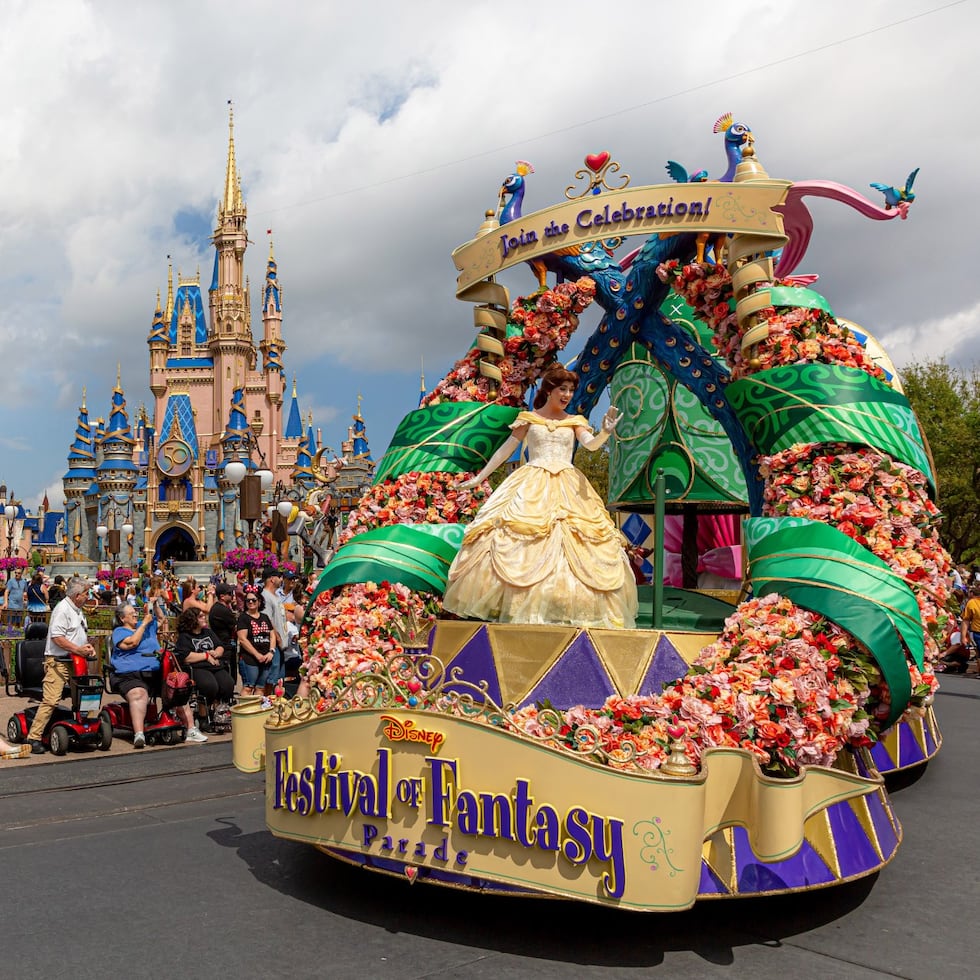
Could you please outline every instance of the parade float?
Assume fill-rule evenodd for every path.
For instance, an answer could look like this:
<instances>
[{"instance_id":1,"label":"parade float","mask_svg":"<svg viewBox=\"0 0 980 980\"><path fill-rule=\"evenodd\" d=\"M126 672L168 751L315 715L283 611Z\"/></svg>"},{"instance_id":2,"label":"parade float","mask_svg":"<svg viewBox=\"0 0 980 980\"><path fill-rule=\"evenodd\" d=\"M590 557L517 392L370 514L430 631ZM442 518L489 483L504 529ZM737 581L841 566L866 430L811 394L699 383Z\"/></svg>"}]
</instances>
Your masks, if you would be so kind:
<instances>
[{"instance_id":1,"label":"parade float","mask_svg":"<svg viewBox=\"0 0 980 980\"><path fill-rule=\"evenodd\" d=\"M588 156L562 203L523 214L528 163L519 163L474 238L455 250L458 299L475 304L476 341L447 376L401 423L312 598L303 632L307 688L301 696L240 704L234 711L234 761L242 771L265 771L268 829L361 867L418 881L507 894L556 896L635 910L678 911L701 899L801 891L871 875L894 857L902 838L881 773L925 762L942 741L931 708L938 640L946 623L948 557L938 541L934 478L927 447L887 355L864 329L838 316L807 275L794 275L814 228L806 197L830 198L876 221L908 217L912 186L885 189L885 207L838 183L771 179L758 159L750 129L724 115L714 127L724 140L728 170L718 179L668 163L673 183L633 186L606 151ZM442 613L440 599L466 527L490 492L489 485L461 488L501 446L542 369L558 357L580 376L571 411L588 416L605 390L625 416L613 442L609 499L641 521L653 515L653 584L642 588L635 629L459 620ZM739 602L662 584L663 511L673 505L689 516L706 504L738 513L746 574ZM513 302L495 275L526 262L539 288ZM569 361L579 316L594 302L604 310L598 327Z\"/></svg>"}]
</instances>

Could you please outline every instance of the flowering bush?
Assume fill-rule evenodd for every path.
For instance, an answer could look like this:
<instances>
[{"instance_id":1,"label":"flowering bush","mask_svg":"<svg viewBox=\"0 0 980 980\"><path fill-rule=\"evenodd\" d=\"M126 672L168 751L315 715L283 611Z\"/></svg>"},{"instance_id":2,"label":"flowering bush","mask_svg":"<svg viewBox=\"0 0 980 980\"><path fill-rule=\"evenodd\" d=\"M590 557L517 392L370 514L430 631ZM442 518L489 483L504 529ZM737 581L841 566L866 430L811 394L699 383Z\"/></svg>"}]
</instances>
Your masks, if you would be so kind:
<instances>
[{"instance_id":1,"label":"flowering bush","mask_svg":"<svg viewBox=\"0 0 980 980\"><path fill-rule=\"evenodd\" d=\"M497 365L503 377L498 384L481 375L479 363L486 355L474 346L422 402L423 407L446 401L494 401L499 405L522 406L528 388L567 344L578 323L578 315L592 303L595 295L595 285L592 279L584 277L573 283L567 282L530 297L521 297L513 304L509 317L503 357Z\"/></svg>"},{"instance_id":2,"label":"flowering bush","mask_svg":"<svg viewBox=\"0 0 980 980\"><path fill-rule=\"evenodd\" d=\"M222 561L222 566L225 570L232 571L250 570L257 571L267 567L278 569L280 561L274 553L260 549L236 548L226 552Z\"/></svg>"},{"instance_id":3,"label":"flowering bush","mask_svg":"<svg viewBox=\"0 0 980 980\"><path fill-rule=\"evenodd\" d=\"M17 569L23 569L27 568L29 563L27 559L21 556L12 556L0 558L0 571L9 571Z\"/></svg>"},{"instance_id":4,"label":"flowering bush","mask_svg":"<svg viewBox=\"0 0 980 980\"><path fill-rule=\"evenodd\" d=\"M114 582L118 584L127 582L134 574L130 568L120 567L115 569L114 574L112 569L101 569L97 571L96 576L97 580L101 582Z\"/></svg>"}]
</instances>

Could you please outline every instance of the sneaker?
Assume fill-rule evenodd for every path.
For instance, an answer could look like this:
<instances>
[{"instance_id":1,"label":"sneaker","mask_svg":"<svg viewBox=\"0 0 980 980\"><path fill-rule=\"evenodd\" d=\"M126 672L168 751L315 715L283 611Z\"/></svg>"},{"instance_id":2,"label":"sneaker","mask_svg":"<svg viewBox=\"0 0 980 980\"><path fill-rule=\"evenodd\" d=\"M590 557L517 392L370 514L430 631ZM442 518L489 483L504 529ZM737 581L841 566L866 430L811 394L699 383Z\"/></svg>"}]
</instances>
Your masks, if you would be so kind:
<instances>
[{"instance_id":1,"label":"sneaker","mask_svg":"<svg viewBox=\"0 0 980 980\"><path fill-rule=\"evenodd\" d=\"M133 744L133 749L143 749L147 743L143 732L134 733Z\"/></svg>"},{"instance_id":2,"label":"sneaker","mask_svg":"<svg viewBox=\"0 0 980 980\"><path fill-rule=\"evenodd\" d=\"M44 754L47 750L41 740L34 740L30 742L31 754L36 755Z\"/></svg>"},{"instance_id":3,"label":"sneaker","mask_svg":"<svg viewBox=\"0 0 980 980\"><path fill-rule=\"evenodd\" d=\"M197 726L187 729L186 738L186 742L203 743L208 741L207 736L202 733Z\"/></svg>"}]
</instances>

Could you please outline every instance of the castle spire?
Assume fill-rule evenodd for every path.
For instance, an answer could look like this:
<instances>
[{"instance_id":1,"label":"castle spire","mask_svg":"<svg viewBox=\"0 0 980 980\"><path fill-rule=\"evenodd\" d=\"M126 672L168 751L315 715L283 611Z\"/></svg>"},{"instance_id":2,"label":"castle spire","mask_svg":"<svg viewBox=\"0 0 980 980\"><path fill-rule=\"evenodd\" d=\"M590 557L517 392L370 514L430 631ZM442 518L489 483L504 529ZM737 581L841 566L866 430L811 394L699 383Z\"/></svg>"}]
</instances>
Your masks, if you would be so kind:
<instances>
[{"instance_id":1,"label":"castle spire","mask_svg":"<svg viewBox=\"0 0 980 980\"><path fill-rule=\"evenodd\" d=\"M296 379L294 374L292 392L292 398L287 423L283 435L284 439L303 439L303 428L301 415L298 403Z\"/></svg>"},{"instance_id":2,"label":"castle spire","mask_svg":"<svg viewBox=\"0 0 980 980\"><path fill-rule=\"evenodd\" d=\"M238 177L235 155L233 105L229 99L229 136L225 186L222 204L222 210L226 212L234 212L240 206L241 198L240 183Z\"/></svg>"},{"instance_id":3,"label":"castle spire","mask_svg":"<svg viewBox=\"0 0 980 980\"><path fill-rule=\"evenodd\" d=\"M168 257L168 279L167 302L165 313L165 320L169 323L172 316L174 305L173 272L173 266Z\"/></svg>"}]
</instances>

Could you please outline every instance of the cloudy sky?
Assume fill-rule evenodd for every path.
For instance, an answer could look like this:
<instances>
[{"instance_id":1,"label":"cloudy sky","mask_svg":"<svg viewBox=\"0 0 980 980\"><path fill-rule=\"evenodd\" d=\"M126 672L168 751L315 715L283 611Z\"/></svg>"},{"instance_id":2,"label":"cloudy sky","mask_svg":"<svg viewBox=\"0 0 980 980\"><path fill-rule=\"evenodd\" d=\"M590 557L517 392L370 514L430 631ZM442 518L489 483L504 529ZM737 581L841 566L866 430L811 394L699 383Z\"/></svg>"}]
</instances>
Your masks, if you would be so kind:
<instances>
[{"instance_id":1,"label":"cloudy sky","mask_svg":"<svg viewBox=\"0 0 980 980\"><path fill-rule=\"evenodd\" d=\"M0 477L33 509L46 489L56 506L83 385L91 415L106 415L118 361L131 414L148 398L147 336L158 290L166 290L167 254L185 276L199 267L208 284L213 254L208 241L224 176L228 99L234 101L236 149L254 244L245 258L256 298L264 273L267 228L272 228L284 297L285 367L328 444L339 447L360 391L375 459L379 458L401 416L417 404L421 360L430 389L472 341L472 308L455 300L451 249L471 238L517 158L532 161L525 212L558 202L586 153L608 149L636 185L662 183L667 158L719 175L724 151L712 123L726 110L753 128L759 158L774 178L837 180L880 200L869 181L900 185L920 166L909 221L871 222L830 201L811 204L817 228L800 272L815 272L835 311L875 333L898 364L942 354L961 367L980 361L980 303L967 193L980 156L980 126L969 108L980 85L975 43L980 17L977 0L821 0L686 4L634 0L509 4L481 2L254 2L250 0L7 0L0 9L0 321ZM512 296L534 288L529 269L508 273Z\"/></svg>"}]
</instances>

